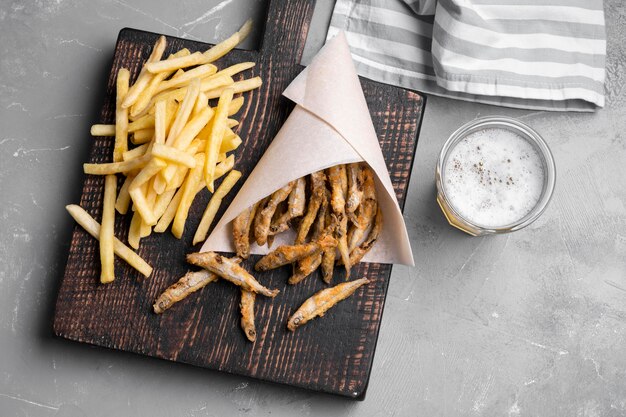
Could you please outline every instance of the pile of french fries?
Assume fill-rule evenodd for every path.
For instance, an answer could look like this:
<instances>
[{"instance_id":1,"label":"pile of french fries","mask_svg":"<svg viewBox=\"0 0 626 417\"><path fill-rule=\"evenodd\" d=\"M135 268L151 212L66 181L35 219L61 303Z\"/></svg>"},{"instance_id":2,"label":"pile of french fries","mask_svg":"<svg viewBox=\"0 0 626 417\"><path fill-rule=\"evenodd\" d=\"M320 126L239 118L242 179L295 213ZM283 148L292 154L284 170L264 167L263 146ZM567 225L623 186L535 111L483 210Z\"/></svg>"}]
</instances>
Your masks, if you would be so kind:
<instances>
[{"instance_id":1,"label":"pile of french fries","mask_svg":"<svg viewBox=\"0 0 626 417\"><path fill-rule=\"evenodd\" d=\"M190 254L187 258L189 263L202 267L202 271L188 273L159 296L153 307L156 313L161 313L190 294L220 278L239 286L241 290L241 326L248 340L255 341L254 306L256 294L275 297L279 290L266 288L239 263L250 256L250 246L252 239L260 246L270 243L274 236L293 228L296 234L293 245L281 245L255 263L255 271L265 271L291 264L293 273L288 280L288 284L297 284L321 267L323 281L329 285L332 281L335 265L344 265L348 280L351 267L359 262L375 243L382 229L382 212L379 206L375 187L374 172L365 162L345 165L337 165L291 182L242 212L233 221L233 239L237 254L235 258L226 258L212 252ZM369 283L367 279L361 278L324 289L311 297L292 315L287 324L288 329L292 331L313 318L322 315L335 304L349 296L361 286Z\"/></svg>"},{"instance_id":2,"label":"pile of french fries","mask_svg":"<svg viewBox=\"0 0 626 417\"><path fill-rule=\"evenodd\" d=\"M164 232L171 225L172 235L181 239L191 205L196 195L206 187L213 194L194 236L193 244L204 240L222 200L242 175L233 169L235 159L232 153L243 141L232 129L239 123L230 117L237 113L244 103L244 97L234 95L258 88L263 83L258 76L234 82L233 76L253 67L253 62L243 62L220 70L214 63L238 45L251 31L251 21L247 21L234 35L204 52L193 52L183 48L162 60L167 40L162 36L157 40L147 61L143 66L134 84L130 85L130 72L124 68L119 70L116 81L115 125L93 125L90 133L95 136L115 136L112 162L99 164L85 163L84 170L85 174L105 176L103 211L101 226L79 206L68 206L68 211L86 230L100 241L101 283L114 281L114 254L120 256L145 276L149 276L152 270L139 256L114 237L113 230L115 211L123 215L132 210L132 218L127 242L134 250L139 248L140 240L153 232ZM122 174L125 178L118 194L117 189L117 174ZM216 180L226 175L216 190ZM210 99L217 99L216 107L211 106Z\"/></svg>"}]
</instances>

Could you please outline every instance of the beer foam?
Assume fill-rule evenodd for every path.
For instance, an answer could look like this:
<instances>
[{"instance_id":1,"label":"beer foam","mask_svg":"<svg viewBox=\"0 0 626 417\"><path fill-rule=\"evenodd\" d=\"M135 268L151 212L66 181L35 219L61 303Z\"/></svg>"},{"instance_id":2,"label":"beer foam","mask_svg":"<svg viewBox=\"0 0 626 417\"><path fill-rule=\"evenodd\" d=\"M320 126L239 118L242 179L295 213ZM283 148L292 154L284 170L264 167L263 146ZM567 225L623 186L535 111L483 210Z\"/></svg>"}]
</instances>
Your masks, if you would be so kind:
<instances>
[{"instance_id":1,"label":"beer foam","mask_svg":"<svg viewBox=\"0 0 626 417\"><path fill-rule=\"evenodd\" d=\"M502 227L514 223L524 217L535 207L541 196L544 183L544 167L542 158L534 146L523 137L509 130L498 128L490 128L471 133L461 140L449 152L444 171L444 188L447 199L458 214L475 225L490 228Z\"/></svg>"}]
</instances>

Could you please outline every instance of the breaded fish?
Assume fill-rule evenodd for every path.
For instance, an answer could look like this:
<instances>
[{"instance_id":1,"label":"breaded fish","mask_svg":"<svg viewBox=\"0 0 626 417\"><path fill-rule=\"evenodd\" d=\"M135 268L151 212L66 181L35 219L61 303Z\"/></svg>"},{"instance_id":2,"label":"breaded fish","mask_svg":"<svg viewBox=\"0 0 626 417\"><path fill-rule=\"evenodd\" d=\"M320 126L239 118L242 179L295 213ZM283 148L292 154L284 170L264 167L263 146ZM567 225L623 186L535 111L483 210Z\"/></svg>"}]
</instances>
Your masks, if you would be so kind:
<instances>
[{"instance_id":1,"label":"breaded fish","mask_svg":"<svg viewBox=\"0 0 626 417\"><path fill-rule=\"evenodd\" d=\"M311 274L320 266L322 261L323 251L319 251L299 261L293 268L293 274L288 281L289 284L296 284L300 282L305 278ZM312 240L318 239L324 231L326 223L326 213L329 205L327 194L329 193L323 188L323 195L318 212L317 220L316 218L312 235ZM334 251L334 249L327 249L330 251Z\"/></svg>"},{"instance_id":2,"label":"breaded fish","mask_svg":"<svg viewBox=\"0 0 626 417\"><path fill-rule=\"evenodd\" d=\"M264 271L277 268L299 260L311 255L316 252L336 247L337 243L335 239L331 234L326 234L316 241L298 245L284 245L280 246L268 254L262 257L255 265L255 270L260 271Z\"/></svg>"},{"instance_id":3,"label":"breaded fish","mask_svg":"<svg viewBox=\"0 0 626 417\"><path fill-rule=\"evenodd\" d=\"M269 233L272 236L283 232L289 229L291 220L303 215L306 205L306 181L305 176L296 180L296 182L289 195L287 210L274 221L271 222Z\"/></svg>"},{"instance_id":4,"label":"breaded fish","mask_svg":"<svg viewBox=\"0 0 626 417\"><path fill-rule=\"evenodd\" d=\"M311 198L310 198L306 213L303 218L298 229L297 235L294 242L296 244L304 243L315 220L322 204L325 200L326 189L325 186L325 176L323 170L310 174L311 180Z\"/></svg>"},{"instance_id":5,"label":"breaded fish","mask_svg":"<svg viewBox=\"0 0 626 417\"><path fill-rule=\"evenodd\" d=\"M357 219L353 226L350 228L348 238L349 246L349 251L353 251L356 247L360 245L365 237L367 232L371 227L377 212L378 205L375 187L374 174L372 170L367 166L363 171L363 199L357 213Z\"/></svg>"},{"instance_id":6,"label":"breaded fish","mask_svg":"<svg viewBox=\"0 0 626 417\"><path fill-rule=\"evenodd\" d=\"M199 266L216 274L220 277L229 281L243 289L270 297L275 297L280 291L277 289L271 290L263 286L250 274L242 267L232 260L224 257L214 252L205 252L203 253L194 253L187 255L187 261L192 264Z\"/></svg>"},{"instance_id":7,"label":"breaded fish","mask_svg":"<svg viewBox=\"0 0 626 417\"><path fill-rule=\"evenodd\" d=\"M237 255L245 260L249 257L250 245L250 232L257 209L261 202L258 202L241 213L233 220L233 239Z\"/></svg>"},{"instance_id":8,"label":"breaded fish","mask_svg":"<svg viewBox=\"0 0 626 417\"><path fill-rule=\"evenodd\" d=\"M324 251L322 255L321 267L322 271L322 278L327 284L331 282L333 277L335 261L336 257L336 252L335 248L333 248ZM325 224L330 225L331 223L331 217L330 210L326 210L324 214Z\"/></svg>"},{"instance_id":9,"label":"breaded fish","mask_svg":"<svg viewBox=\"0 0 626 417\"><path fill-rule=\"evenodd\" d=\"M331 189L331 206L339 222L336 230L337 246L346 270L346 279L349 279L350 273L350 269L349 252L347 236L348 228L348 219L346 215L345 206L346 202L347 182L346 170L345 165L337 165L328 169L328 176Z\"/></svg>"},{"instance_id":10,"label":"breaded fish","mask_svg":"<svg viewBox=\"0 0 626 417\"><path fill-rule=\"evenodd\" d=\"M324 315L326 311L355 292L358 288L370 282L364 277L356 280L342 283L330 288L323 289L315 294L304 302L290 318L287 325L288 329L292 331L316 317Z\"/></svg>"},{"instance_id":11,"label":"breaded fish","mask_svg":"<svg viewBox=\"0 0 626 417\"><path fill-rule=\"evenodd\" d=\"M280 189L274 192L269 198L266 205L260 210L257 210L254 223L254 233L256 242L260 247L266 244L272 219L279 204L288 198L288 197L296 183L297 182L293 181Z\"/></svg>"},{"instance_id":12,"label":"breaded fish","mask_svg":"<svg viewBox=\"0 0 626 417\"><path fill-rule=\"evenodd\" d=\"M365 241L351 251L350 256L350 261L352 265L358 264L365 255L372 247L376 241L382 229L383 221L382 210L378 207L376 216L374 222L374 224L369 233Z\"/></svg>"},{"instance_id":13,"label":"breaded fish","mask_svg":"<svg viewBox=\"0 0 626 417\"><path fill-rule=\"evenodd\" d=\"M348 218L354 222L358 221L357 220L354 214L361 203L363 195L363 168L361 163L353 163L347 165L348 187L348 193L346 203L346 211Z\"/></svg>"},{"instance_id":14,"label":"breaded fish","mask_svg":"<svg viewBox=\"0 0 626 417\"><path fill-rule=\"evenodd\" d=\"M254 305L256 297L256 293L241 289L241 299L240 303L241 319L241 326L248 340L252 342L256 341L256 333L254 317Z\"/></svg>"},{"instance_id":15,"label":"breaded fish","mask_svg":"<svg viewBox=\"0 0 626 417\"><path fill-rule=\"evenodd\" d=\"M175 283L169 287L158 297L153 306L154 312L158 314L162 313L171 307L176 303L182 300L194 292L199 290L205 286L212 282L217 281L218 277L215 273L205 270L194 272L189 272L182 277Z\"/></svg>"}]
</instances>

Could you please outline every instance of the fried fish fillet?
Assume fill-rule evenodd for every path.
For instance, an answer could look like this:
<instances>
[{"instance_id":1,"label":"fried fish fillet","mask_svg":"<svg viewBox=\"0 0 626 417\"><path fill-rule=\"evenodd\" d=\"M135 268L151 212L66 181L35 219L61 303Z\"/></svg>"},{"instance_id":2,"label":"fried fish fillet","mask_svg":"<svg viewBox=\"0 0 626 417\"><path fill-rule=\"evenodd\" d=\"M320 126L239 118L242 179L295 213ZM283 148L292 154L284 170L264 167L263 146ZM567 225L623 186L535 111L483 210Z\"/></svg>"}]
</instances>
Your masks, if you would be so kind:
<instances>
[{"instance_id":1,"label":"fried fish fillet","mask_svg":"<svg viewBox=\"0 0 626 417\"><path fill-rule=\"evenodd\" d=\"M242 267L232 260L224 257L214 252L205 252L203 253L194 253L187 255L187 261L192 264L199 266L216 274L220 277L229 281L234 284L239 286L243 289L270 297L274 297L280 292L278 289L270 290L262 285L250 274Z\"/></svg>"},{"instance_id":2,"label":"fried fish fillet","mask_svg":"<svg viewBox=\"0 0 626 417\"><path fill-rule=\"evenodd\" d=\"M269 198L266 205L261 210L257 210L257 214L254 221L254 232L256 243L260 246L266 245L272 219L277 208L280 203L287 199L293 188L297 182L293 181L280 189L274 192Z\"/></svg>"},{"instance_id":3,"label":"fried fish fillet","mask_svg":"<svg viewBox=\"0 0 626 417\"><path fill-rule=\"evenodd\" d=\"M249 241L250 232L256 212L261 202L257 202L257 203L245 210L233 220L233 239L237 255L245 260L249 257L250 245L250 239Z\"/></svg>"},{"instance_id":4,"label":"fried fish fillet","mask_svg":"<svg viewBox=\"0 0 626 417\"><path fill-rule=\"evenodd\" d=\"M326 234L316 241L298 245L284 245L280 246L273 251L261 258L255 265L255 270L260 271L264 271L277 268L299 260L311 255L316 252L332 248L334 249L337 244L335 238L330 234Z\"/></svg>"},{"instance_id":5,"label":"fried fish fillet","mask_svg":"<svg viewBox=\"0 0 626 417\"><path fill-rule=\"evenodd\" d=\"M254 305L256 297L256 293L242 289L241 290L241 299L240 303L241 319L241 326L247 339L253 343L256 339L256 333L254 317Z\"/></svg>"},{"instance_id":6,"label":"fried fish fillet","mask_svg":"<svg viewBox=\"0 0 626 417\"><path fill-rule=\"evenodd\" d=\"M326 311L355 292L358 288L370 282L364 277L356 280L342 283L330 288L323 289L315 294L304 302L290 318L287 325L288 329L292 331L314 318L318 316L323 316Z\"/></svg>"}]
</instances>

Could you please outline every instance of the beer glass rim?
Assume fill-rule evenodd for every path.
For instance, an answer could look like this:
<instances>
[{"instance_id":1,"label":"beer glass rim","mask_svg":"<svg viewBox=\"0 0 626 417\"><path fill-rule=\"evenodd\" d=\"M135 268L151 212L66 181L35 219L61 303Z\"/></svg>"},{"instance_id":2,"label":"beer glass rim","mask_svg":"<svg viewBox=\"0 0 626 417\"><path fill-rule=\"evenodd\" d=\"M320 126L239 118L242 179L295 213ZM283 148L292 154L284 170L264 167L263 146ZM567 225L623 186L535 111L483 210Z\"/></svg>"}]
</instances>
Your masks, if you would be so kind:
<instances>
[{"instance_id":1,"label":"beer glass rim","mask_svg":"<svg viewBox=\"0 0 626 417\"><path fill-rule=\"evenodd\" d=\"M556 181L556 168L553 156L546 142L534 129L514 118L503 116L489 116L476 119L464 124L454 132L446 141L440 153L436 169L436 184L439 197L444 200L447 207L456 218L478 232L473 234L494 234L511 232L524 228L533 222L545 211L552 197ZM514 132L528 141L537 151L542 160L544 171L544 178L541 196L535 205L526 215L512 223L496 227L489 227L473 222L461 215L451 203L446 193L444 185L445 178L445 168L450 151L463 139L473 132L486 129L504 129Z\"/></svg>"}]
</instances>

